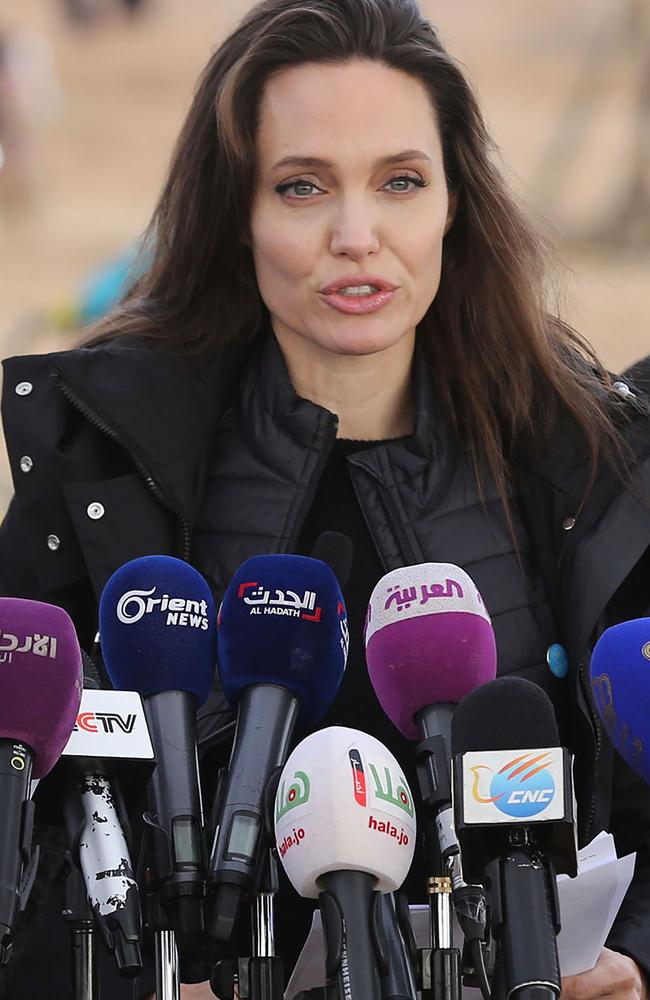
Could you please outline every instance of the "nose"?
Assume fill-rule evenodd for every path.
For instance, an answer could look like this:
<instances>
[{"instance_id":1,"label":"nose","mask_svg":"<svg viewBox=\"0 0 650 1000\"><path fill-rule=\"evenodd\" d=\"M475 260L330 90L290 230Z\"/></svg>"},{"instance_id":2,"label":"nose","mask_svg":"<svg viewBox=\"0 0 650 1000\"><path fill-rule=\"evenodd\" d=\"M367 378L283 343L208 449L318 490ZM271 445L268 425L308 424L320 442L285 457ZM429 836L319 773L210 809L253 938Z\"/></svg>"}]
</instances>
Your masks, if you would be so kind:
<instances>
[{"instance_id":1,"label":"nose","mask_svg":"<svg viewBox=\"0 0 650 1000\"><path fill-rule=\"evenodd\" d=\"M342 199L336 209L331 226L330 241L331 254L347 256L355 260L360 260L370 254L377 254L380 248L380 242L378 230L378 221L372 206L360 195Z\"/></svg>"}]
</instances>

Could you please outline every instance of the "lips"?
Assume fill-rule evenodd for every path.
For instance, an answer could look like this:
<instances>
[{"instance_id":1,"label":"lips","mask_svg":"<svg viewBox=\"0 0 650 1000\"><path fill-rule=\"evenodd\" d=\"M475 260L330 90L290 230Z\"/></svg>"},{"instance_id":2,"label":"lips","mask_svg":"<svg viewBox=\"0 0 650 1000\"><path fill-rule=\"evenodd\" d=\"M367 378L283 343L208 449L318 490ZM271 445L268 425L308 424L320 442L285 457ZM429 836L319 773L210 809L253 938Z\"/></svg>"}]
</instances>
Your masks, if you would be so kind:
<instances>
[{"instance_id":1,"label":"lips","mask_svg":"<svg viewBox=\"0 0 650 1000\"><path fill-rule=\"evenodd\" d=\"M352 287L364 285L370 285L376 287L380 292L385 291L393 291L396 287L390 282L376 275L352 275L337 280L322 288L321 292L326 295L334 294L347 287Z\"/></svg>"}]
</instances>

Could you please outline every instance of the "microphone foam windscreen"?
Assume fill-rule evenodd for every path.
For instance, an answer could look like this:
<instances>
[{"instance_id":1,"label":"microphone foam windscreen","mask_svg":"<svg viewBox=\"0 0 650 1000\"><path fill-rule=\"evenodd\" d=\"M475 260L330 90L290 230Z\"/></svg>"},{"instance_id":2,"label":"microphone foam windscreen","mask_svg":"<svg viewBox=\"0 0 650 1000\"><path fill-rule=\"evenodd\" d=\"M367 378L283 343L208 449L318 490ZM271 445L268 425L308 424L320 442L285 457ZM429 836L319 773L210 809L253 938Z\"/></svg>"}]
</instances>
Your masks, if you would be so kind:
<instances>
[{"instance_id":1,"label":"microphone foam windscreen","mask_svg":"<svg viewBox=\"0 0 650 1000\"><path fill-rule=\"evenodd\" d=\"M74 625L66 612L59 607L35 601L4 597L0 599L0 676L2 680L2 694L0 698L0 737L25 743L34 753L33 778L41 778L48 774L57 761L68 741L77 717L82 692L81 653Z\"/></svg>"},{"instance_id":2,"label":"microphone foam windscreen","mask_svg":"<svg viewBox=\"0 0 650 1000\"><path fill-rule=\"evenodd\" d=\"M458 705L452 718L452 756L474 751L525 749L560 746L558 727L553 707L548 695L537 685L520 677L502 677L472 691Z\"/></svg>"},{"instance_id":3,"label":"microphone foam windscreen","mask_svg":"<svg viewBox=\"0 0 650 1000\"><path fill-rule=\"evenodd\" d=\"M650 617L620 623L605 630L594 647L590 669L592 688L597 709L612 743L626 762L646 783L650 784L650 755L648 751L650 734Z\"/></svg>"},{"instance_id":4,"label":"microphone foam windscreen","mask_svg":"<svg viewBox=\"0 0 650 1000\"><path fill-rule=\"evenodd\" d=\"M328 564L336 576L341 587L345 587L348 581L352 567L354 552L353 543L349 536L339 532L331 531L324 531L318 538L310 554L311 558L318 559Z\"/></svg>"},{"instance_id":5,"label":"microphone foam windscreen","mask_svg":"<svg viewBox=\"0 0 650 1000\"><path fill-rule=\"evenodd\" d=\"M342 679L346 663L349 641L346 609L338 582L329 566L320 560L296 555L259 555L246 560L235 574L225 593L219 613L218 644L219 669L224 692L231 705L235 707L244 688L254 684L274 684L292 690L300 701L303 721L310 723L318 720L331 704Z\"/></svg>"},{"instance_id":6,"label":"microphone foam windscreen","mask_svg":"<svg viewBox=\"0 0 650 1000\"><path fill-rule=\"evenodd\" d=\"M377 739L361 731L344 727L330 727L311 734L292 751L281 774L275 801L275 828L277 849L285 871L297 892L305 897L316 897L322 889L319 879L324 873L345 870L367 872L377 879L376 888L382 892L393 891L401 886L410 868L416 844L416 818L413 797L398 760Z\"/></svg>"},{"instance_id":7,"label":"microphone foam windscreen","mask_svg":"<svg viewBox=\"0 0 650 1000\"><path fill-rule=\"evenodd\" d=\"M102 683L96 666L90 655L81 649L82 663L82 670L83 688L86 690L102 690Z\"/></svg>"},{"instance_id":8,"label":"microphone foam windscreen","mask_svg":"<svg viewBox=\"0 0 650 1000\"><path fill-rule=\"evenodd\" d=\"M200 573L186 562L169 556L147 556L130 561L118 569L107 582L100 600L99 617L102 652L107 672L114 687L147 695L168 691L186 691L194 694L198 705L204 704L209 692L216 665L216 611L210 588Z\"/></svg>"},{"instance_id":9,"label":"microphone foam windscreen","mask_svg":"<svg viewBox=\"0 0 650 1000\"><path fill-rule=\"evenodd\" d=\"M365 627L366 656L369 675L378 699L384 711L405 737L415 740L421 738L413 716L423 708L440 703L457 703L465 694L496 676L496 646L491 622L478 589L467 573L453 564L426 563L400 568L387 574L378 582L371 595Z\"/></svg>"}]
</instances>

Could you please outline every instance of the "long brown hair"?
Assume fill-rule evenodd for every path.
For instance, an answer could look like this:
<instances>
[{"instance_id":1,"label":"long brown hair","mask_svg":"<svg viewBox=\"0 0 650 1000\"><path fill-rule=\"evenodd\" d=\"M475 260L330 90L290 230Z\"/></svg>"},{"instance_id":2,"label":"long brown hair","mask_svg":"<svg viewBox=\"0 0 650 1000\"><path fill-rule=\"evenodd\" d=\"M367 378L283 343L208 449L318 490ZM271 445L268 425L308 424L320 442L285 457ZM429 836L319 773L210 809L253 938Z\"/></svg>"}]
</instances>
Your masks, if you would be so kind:
<instances>
[{"instance_id":1,"label":"long brown hair","mask_svg":"<svg viewBox=\"0 0 650 1000\"><path fill-rule=\"evenodd\" d=\"M213 55L203 73L173 155L169 174L144 240L153 259L119 307L90 331L90 343L120 334L148 336L175 350L209 353L253 339L265 311L257 287L251 251L240 238L246 232L255 178L255 141L262 91L271 74L296 64L364 59L377 61L416 77L428 91L439 121L447 183L457 202L455 218L444 244L440 289L417 331L427 348L437 394L449 418L471 444L478 471L487 461L508 512L508 456L521 440L541 445L555 413L562 411L582 433L594 478L600 455L621 457L620 437L608 413L616 394L610 379L588 344L547 308L547 255L540 239L522 214L493 161L493 147L473 91L414 0L264 0L253 7Z\"/></svg>"}]
</instances>

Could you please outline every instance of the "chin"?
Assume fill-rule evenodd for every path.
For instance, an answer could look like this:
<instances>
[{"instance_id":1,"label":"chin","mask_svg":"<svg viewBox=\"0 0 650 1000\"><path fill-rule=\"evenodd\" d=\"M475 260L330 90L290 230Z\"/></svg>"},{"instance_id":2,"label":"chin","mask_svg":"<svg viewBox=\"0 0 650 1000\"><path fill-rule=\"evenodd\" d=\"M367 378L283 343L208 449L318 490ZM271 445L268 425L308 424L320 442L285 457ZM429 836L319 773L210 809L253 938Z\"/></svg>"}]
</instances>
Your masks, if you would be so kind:
<instances>
[{"instance_id":1,"label":"chin","mask_svg":"<svg viewBox=\"0 0 650 1000\"><path fill-rule=\"evenodd\" d=\"M329 332L317 341L321 347L338 355L355 356L364 356L379 353L393 348L402 340L405 335L395 336L394 324L390 324L391 329L372 328L370 324L365 324L361 318L361 323L356 316L354 324L346 324L348 329Z\"/></svg>"}]
</instances>

